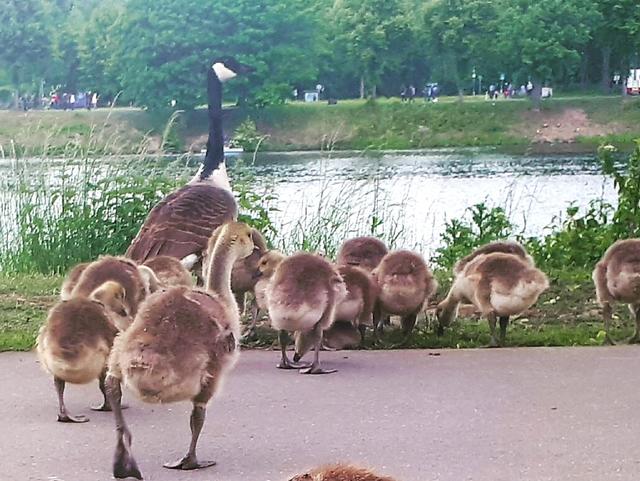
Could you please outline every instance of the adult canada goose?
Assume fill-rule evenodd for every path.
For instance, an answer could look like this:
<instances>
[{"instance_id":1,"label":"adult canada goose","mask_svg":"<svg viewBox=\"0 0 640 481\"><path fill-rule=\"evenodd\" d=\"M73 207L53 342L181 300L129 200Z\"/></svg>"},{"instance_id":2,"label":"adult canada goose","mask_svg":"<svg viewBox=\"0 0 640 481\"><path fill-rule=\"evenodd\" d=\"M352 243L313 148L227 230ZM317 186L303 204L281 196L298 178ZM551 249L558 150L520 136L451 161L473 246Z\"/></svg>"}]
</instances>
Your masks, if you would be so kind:
<instances>
[{"instance_id":1,"label":"adult canada goose","mask_svg":"<svg viewBox=\"0 0 640 481\"><path fill-rule=\"evenodd\" d=\"M225 164L224 153L222 100L222 83L238 75L251 72L252 68L239 62L231 57L222 57L213 61L212 67L208 69L207 79L209 134L204 162L198 172L189 183L166 197L152 209L138 234L128 249L126 255L140 263L159 255L166 255L182 259L192 254L201 256L211 234L220 224L237 219L238 207L231 190Z\"/></svg>"},{"instance_id":2,"label":"adult canada goose","mask_svg":"<svg viewBox=\"0 0 640 481\"><path fill-rule=\"evenodd\" d=\"M630 312L635 317L636 329L629 343L640 343L640 239L627 239L618 241L608 248L601 261L597 263L592 276L595 285L597 298L603 309L603 316L606 334L605 343L614 344L610 336L610 325L614 301L628 303Z\"/></svg>"},{"instance_id":3,"label":"adult canada goose","mask_svg":"<svg viewBox=\"0 0 640 481\"><path fill-rule=\"evenodd\" d=\"M494 252L492 253L479 255L465 265L464 269L456 276L447 296L437 307L437 315L439 323L439 332L456 317L459 304L463 301L471 302L488 320L491 333L490 348L504 345L509 317L521 313L533 305L541 294L549 285L546 275L530 263L528 259L515 254ZM499 318L500 325L500 339L496 335L496 322Z\"/></svg>"},{"instance_id":4,"label":"adult canada goose","mask_svg":"<svg viewBox=\"0 0 640 481\"><path fill-rule=\"evenodd\" d=\"M124 301L126 289L120 284L113 281L106 281L100 285L87 297L72 297L57 304L50 310L46 322L40 330L37 340L37 351L42 367L53 376L59 404L58 422L81 423L90 420L84 416L73 416L68 413L64 401L65 383L84 384L97 379L104 398L102 405L91 409L103 411L110 410L106 396L104 383L108 357L115 337L118 331L126 329L133 319L129 314Z\"/></svg>"},{"instance_id":5,"label":"adult canada goose","mask_svg":"<svg viewBox=\"0 0 640 481\"><path fill-rule=\"evenodd\" d=\"M393 478L376 474L369 470L350 465L338 464L313 469L303 474L297 475L288 481L395 481Z\"/></svg>"},{"instance_id":6,"label":"adult canada goose","mask_svg":"<svg viewBox=\"0 0 640 481\"><path fill-rule=\"evenodd\" d=\"M191 401L193 405L190 424L192 437L187 454L178 461L165 464L166 468L188 470L211 466L216 463L199 461L196 455L196 445L204 423L207 403L214 396L222 381L237 359L239 351L240 322L238 308L230 287L232 265L238 259L250 255L254 248L250 228L243 223L229 222L218 228L211 236L209 261L216 266L207 270L206 290L178 286L153 294L141 307L131 326L115 339L109 362L109 369L106 381L107 397L115 415L117 434L117 442L113 473L116 478L136 477L141 480L141 475L131 451L131 435L122 416L121 403L121 382L145 402L160 403Z\"/></svg>"},{"instance_id":7,"label":"adult canada goose","mask_svg":"<svg viewBox=\"0 0 640 481\"><path fill-rule=\"evenodd\" d=\"M283 369L291 369L304 368L299 373L306 374L325 374L336 370L325 370L320 367L319 356L323 333L334 321L335 310L337 305L347 294L345 285L340 275L332 264L321 256L308 253L297 253L282 260L277 267L267 288L266 295L269 315L273 328L279 331L279 339L281 350L281 360L277 367ZM295 358L293 363L288 359L286 351L289 340L289 332L296 332L296 357L307 349L299 347L299 342L304 340L311 346L315 346L315 356L312 366L298 364Z\"/></svg>"}]
</instances>

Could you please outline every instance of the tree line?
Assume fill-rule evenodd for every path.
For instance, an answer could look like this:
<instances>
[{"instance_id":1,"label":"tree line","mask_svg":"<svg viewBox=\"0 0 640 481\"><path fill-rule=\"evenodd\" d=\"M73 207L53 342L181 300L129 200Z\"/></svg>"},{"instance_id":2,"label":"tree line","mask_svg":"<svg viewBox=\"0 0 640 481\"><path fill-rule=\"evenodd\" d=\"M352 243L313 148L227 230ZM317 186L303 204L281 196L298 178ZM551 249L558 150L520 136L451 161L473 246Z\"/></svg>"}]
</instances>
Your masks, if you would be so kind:
<instances>
[{"instance_id":1,"label":"tree line","mask_svg":"<svg viewBox=\"0 0 640 481\"><path fill-rule=\"evenodd\" d=\"M300 0L74 0L5 0L0 12L0 97L28 92L40 95L54 88L69 91L87 89L99 92L102 98L153 108L163 108L175 101L176 107L189 109L204 102L203 73L207 60L223 54L231 54L257 68L252 77L235 82L229 91L231 97L261 105L283 101L296 88L299 92L323 84L326 96L340 98L398 94L401 86L436 81L445 93L464 93L501 80L518 85L531 81L537 88L545 83L570 88L599 88L609 92L614 72L624 76L630 67L640 67L640 3L636 0Z\"/></svg>"}]
</instances>

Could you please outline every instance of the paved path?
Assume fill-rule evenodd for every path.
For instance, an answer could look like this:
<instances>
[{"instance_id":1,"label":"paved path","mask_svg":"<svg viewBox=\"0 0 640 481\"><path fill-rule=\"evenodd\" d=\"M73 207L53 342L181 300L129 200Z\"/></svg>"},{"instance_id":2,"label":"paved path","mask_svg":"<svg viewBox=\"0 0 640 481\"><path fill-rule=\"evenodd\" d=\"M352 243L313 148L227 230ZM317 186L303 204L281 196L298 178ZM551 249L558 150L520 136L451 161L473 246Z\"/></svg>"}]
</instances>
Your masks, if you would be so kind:
<instances>
[{"instance_id":1,"label":"paved path","mask_svg":"<svg viewBox=\"0 0 640 481\"><path fill-rule=\"evenodd\" d=\"M198 451L203 459L217 459L218 465L205 471L184 473L164 470L160 463L179 457L187 447L189 404L143 405L127 396L131 408L124 412L134 435L133 449L145 479L175 481L287 481L290 475L311 465L346 460L371 467L405 481L640 480L640 348L623 346L611 348L560 348L442 351L403 351L323 353L327 366L341 370L329 376L304 376L275 369L276 352L245 352L221 395L211 406ZM96 385L70 386L67 390L68 408L74 413L90 414L91 422L80 426L55 423L56 405L52 381L39 369L34 354L0 354L0 481L104 481L110 479L110 467L115 438L111 414L89 412L87 406L100 398Z\"/></svg>"}]
</instances>

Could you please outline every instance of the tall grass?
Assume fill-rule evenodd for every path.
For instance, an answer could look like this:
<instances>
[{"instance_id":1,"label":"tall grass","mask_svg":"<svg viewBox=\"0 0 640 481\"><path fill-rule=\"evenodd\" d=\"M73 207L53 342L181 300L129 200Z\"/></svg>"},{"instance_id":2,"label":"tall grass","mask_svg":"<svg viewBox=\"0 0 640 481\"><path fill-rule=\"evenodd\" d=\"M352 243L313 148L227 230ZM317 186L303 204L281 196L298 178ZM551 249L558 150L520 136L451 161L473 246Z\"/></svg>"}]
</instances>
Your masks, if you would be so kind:
<instances>
[{"instance_id":1,"label":"tall grass","mask_svg":"<svg viewBox=\"0 0 640 481\"><path fill-rule=\"evenodd\" d=\"M16 161L0 186L4 198L0 210L0 264L4 272L29 272L58 273L66 270L75 263L92 259L104 254L122 254L136 234L149 211L161 198L176 187L181 181L156 173L149 175L151 169L143 167L142 159L135 159L125 163L86 159L78 163L70 161L59 162L52 166L46 162Z\"/></svg>"}]
</instances>

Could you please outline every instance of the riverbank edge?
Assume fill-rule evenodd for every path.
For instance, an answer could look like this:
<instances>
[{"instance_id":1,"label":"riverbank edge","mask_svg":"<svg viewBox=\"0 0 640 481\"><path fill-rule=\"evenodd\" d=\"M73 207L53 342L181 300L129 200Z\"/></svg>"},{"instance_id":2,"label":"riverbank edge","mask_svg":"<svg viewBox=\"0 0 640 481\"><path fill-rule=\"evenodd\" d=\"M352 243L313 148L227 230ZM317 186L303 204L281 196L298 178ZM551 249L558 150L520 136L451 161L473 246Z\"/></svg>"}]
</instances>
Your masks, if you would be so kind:
<instances>
[{"instance_id":1,"label":"riverbank edge","mask_svg":"<svg viewBox=\"0 0 640 481\"><path fill-rule=\"evenodd\" d=\"M545 102L541 111L533 111L529 102L523 100L488 102L470 100L460 103L450 99L431 105L419 103L405 105L394 99L384 99L373 102L347 100L334 106L291 103L258 109L235 107L225 109L225 132L252 153L257 147L260 152L363 151L381 152L449 148L490 148L500 152L519 154L580 154L594 152L600 144L612 144L624 152L631 149L636 138L640 138L640 99L622 99L614 97L567 97ZM0 111L0 158L118 155L199 153L206 145L207 131L206 110L198 109L187 112L153 112L131 108L114 108L95 111L69 112L47 111L20 112Z\"/></svg>"},{"instance_id":2,"label":"riverbank edge","mask_svg":"<svg viewBox=\"0 0 640 481\"><path fill-rule=\"evenodd\" d=\"M507 337L507 347L572 346L594 346L602 344L604 335L600 311L594 299L593 286L587 271L569 277L550 272L551 287L531 310L511 321ZM48 310L58 301L58 292L63 276L34 274L0 274L0 351L27 351L33 349L39 328L45 321ZM486 320L480 318L479 314L468 308L462 311L462 317L440 337L436 335L434 309L436 300L432 300L427 310L420 315L417 326L409 343L401 345L403 334L399 328L387 328L381 343L374 344L372 334L369 330L364 348L373 350L403 347L410 349L471 348L486 347L489 342L489 330ZM259 324L257 337L246 343L245 349L269 349L277 347L277 335L264 320ZM614 316L612 337L622 341L633 334L633 324L624 305L619 305ZM438 276L442 286L436 296L437 300L443 298L450 282L446 273L439 272Z\"/></svg>"}]
</instances>

